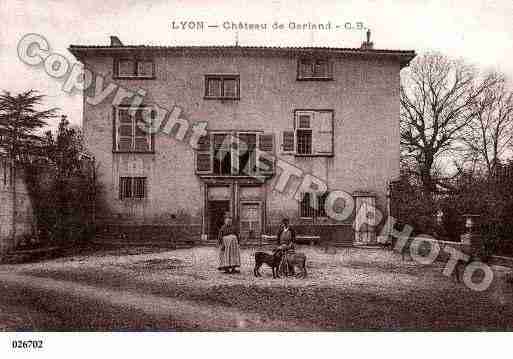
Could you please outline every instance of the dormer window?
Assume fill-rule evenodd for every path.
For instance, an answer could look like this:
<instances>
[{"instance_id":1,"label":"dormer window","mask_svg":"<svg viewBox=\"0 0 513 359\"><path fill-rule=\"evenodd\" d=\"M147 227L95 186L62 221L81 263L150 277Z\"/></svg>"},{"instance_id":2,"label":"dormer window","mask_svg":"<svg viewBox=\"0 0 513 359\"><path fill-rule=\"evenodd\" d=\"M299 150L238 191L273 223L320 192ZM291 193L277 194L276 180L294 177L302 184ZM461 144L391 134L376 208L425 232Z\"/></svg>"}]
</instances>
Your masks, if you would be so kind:
<instances>
[{"instance_id":1,"label":"dormer window","mask_svg":"<svg viewBox=\"0 0 513 359\"><path fill-rule=\"evenodd\" d=\"M297 80L332 80L333 78L332 62L328 59L324 58L302 58L298 60L298 69Z\"/></svg>"},{"instance_id":2,"label":"dormer window","mask_svg":"<svg viewBox=\"0 0 513 359\"><path fill-rule=\"evenodd\" d=\"M114 73L116 78L136 78L151 79L155 77L155 68L154 61L150 59L117 59L114 64Z\"/></svg>"}]
</instances>

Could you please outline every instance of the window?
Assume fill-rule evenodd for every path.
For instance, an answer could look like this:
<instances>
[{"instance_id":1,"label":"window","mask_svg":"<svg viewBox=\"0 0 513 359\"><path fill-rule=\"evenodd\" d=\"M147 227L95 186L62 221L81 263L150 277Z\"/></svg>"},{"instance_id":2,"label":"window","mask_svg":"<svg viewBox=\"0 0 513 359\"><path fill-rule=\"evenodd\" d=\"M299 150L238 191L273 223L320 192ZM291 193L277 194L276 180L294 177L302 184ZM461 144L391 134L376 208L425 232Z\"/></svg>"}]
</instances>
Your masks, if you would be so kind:
<instances>
[{"instance_id":1,"label":"window","mask_svg":"<svg viewBox=\"0 0 513 359\"><path fill-rule=\"evenodd\" d=\"M134 61L132 60L120 60L118 64L118 74L116 74L120 77L129 76L134 76Z\"/></svg>"},{"instance_id":2,"label":"window","mask_svg":"<svg viewBox=\"0 0 513 359\"><path fill-rule=\"evenodd\" d=\"M329 80L333 79L332 68L332 62L328 59L304 58L298 60L298 73L297 80Z\"/></svg>"},{"instance_id":3,"label":"window","mask_svg":"<svg viewBox=\"0 0 513 359\"><path fill-rule=\"evenodd\" d=\"M306 155L312 154L312 131L310 130L298 130L296 131L297 141L297 154Z\"/></svg>"},{"instance_id":4,"label":"window","mask_svg":"<svg viewBox=\"0 0 513 359\"><path fill-rule=\"evenodd\" d=\"M199 139L196 149L196 173L203 175L230 176L246 176L269 175L274 174L274 164L275 160L274 151L274 135L260 132L246 131L234 131L230 132L211 132Z\"/></svg>"},{"instance_id":5,"label":"window","mask_svg":"<svg viewBox=\"0 0 513 359\"><path fill-rule=\"evenodd\" d=\"M154 78L155 74L155 68L153 60L147 59L118 59L115 63L115 67L114 72L115 76L119 78Z\"/></svg>"},{"instance_id":6,"label":"window","mask_svg":"<svg viewBox=\"0 0 513 359\"><path fill-rule=\"evenodd\" d=\"M321 194L318 194L318 204L317 217L327 217L327 214L325 208L326 201L329 194L329 192L325 192Z\"/></svg>"},{"instance_id":7,"label":"window","mask_svg":"<svg viewBox=\"0 0 513 359\"><path fill-rule=\"evenodd\" d=\"M231 151L232 147L231 142L231 134L214 134L214 168L213 173L217 175L230 175L232 172L232 166Z\"/></svg>"},{"instance_id":8,"label":"window","mask_svg":"<svg viewBox=\"0 0 513 359\"><path fill-rule=\"evenodd\" d=\"M300 203L300 217L307 218L313 218L315 217L314 212L314 207L312 201L311 203L314 194L312 193L308 193L308 192L303 194L302 199Z\"/></svg>"},{"instance_id":9,"label":"window","mask_svg":"<svg viewBox=\"0 0 513 359\"><path fill-rule=\"evenodd\" d=\"M144 177L135 177L133 178L134 186L134 191L133 189L134 198L145 198L146 196L146 178Z\"/></svg>"},{"instance_id":10,"label":"window","mask_svg":"<svg viewBox=\"0 0 513 359\"><path fill-rule=\"evenodd\" d=\"M257 172L257 165L256 161L257 157L257 134L253 133L239 133L238 152L239 157L238 170L238 175L250 175Z\"/></svg>"},{"instance_id":11,"label":"window","mask_svg":"<svg viewBox=\"0 0 513 359\"><path fill-rule=\"evenodd\" d=\"M153 138L152 131L146 130L153 119L154 115L155 114L148 109L144 108L114 107L115 117L115 132L114 151L123 152L149 152L153 151Z\"/></svg>"},{"instance_id":12,"label":"window","mask_svg":"<svg viewBox=\"0 0 513 359\"><path fill-rule=\"evenodd\" d=\"M126 199L141 199L146 198L146 177L120 177L119 186L119 197L121 200Z\"/></svg>"},{"instance_id":13,"label":"window","mask_svg":"<svg viewBox=\"0 0 513 359\"><path fill-rule=\"evenodd\" d=\"M329 192L320 193L312 192L307 192L303 194L299 209L300 217L307 218L314 218L327 217L325 209L325 203L328 196Z\"/></svg>"},{"instance_id":14,"label":"window","mask_svg":"<svg viewBox=\"0 0 513 359\"><path fill-rule=\"evenodd\" d=\"M295 132L293 131L283 131L282 134L282 142L281 147L282 153L287 154L293 154L295 150Z\"/></svg>"},{"instance_id":15,"label":"window","mask_svg":"<svg viewBox=\"0 0 513 359\"><path fill-rule=\"evenodd\" d=\"M229 99L236 100L240 98L240 82L239 75L205 75L205 98L210 99Z\"/></svg>"},{"instance_id":16,"label":"window","mask_svg":"<svg viewBox=\"0 0 513 359\"><path fill-rule=\"evenodd\" d=\"M3 182L4 186L7 186L7 178L8 164L7 160L3 160Z\"/></svg>"},{"instance_id":17,"label":"window","mask_svg":"<svg viewBox=\"0 0 513 359\"><path fill-rule=\"evenodd\" d=\"M290 138L290 131L284 131L282 138L282 148L284 152L291 152L295 142L295 154L305 156L333 156L333 110L295 110L294 133L294 139Z\"/></svg>"}]
</instances>

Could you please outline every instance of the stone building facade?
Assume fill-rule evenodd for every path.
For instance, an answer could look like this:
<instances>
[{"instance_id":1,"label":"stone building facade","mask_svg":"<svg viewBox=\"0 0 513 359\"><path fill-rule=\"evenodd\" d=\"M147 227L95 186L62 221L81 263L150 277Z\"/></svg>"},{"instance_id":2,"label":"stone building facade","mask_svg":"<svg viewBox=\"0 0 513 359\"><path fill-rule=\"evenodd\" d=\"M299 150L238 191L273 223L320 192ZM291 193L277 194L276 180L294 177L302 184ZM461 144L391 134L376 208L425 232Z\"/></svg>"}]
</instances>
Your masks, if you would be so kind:
<instances>
[{"instance_id":1,"label":"stone building facade","mask_svg":"<svg viewBox=\"0 0 513 359\"><path fill-rule=\"evenodd\" d=\"M242 238L254 238L273 231L282 218L289 217L300 233L320 234L324 240L352 242L354 237L351 227L353 216L342 222L329 218L323 205L330 191L341 190L355 195L355 199L366 198L387 213L387 183L399 176L399 99L400 71L415 55L413 51L377 50L368 45L359 49L192 46L188 47L126 46L114 37L110 46L70 46L70 51L94 74L92 82L84 94L83 126L86 145L98 164L98 178L108 211L97 216L101 223L113 225L160 225L189 227L202 240L213 239L225 214L230 213L240 225ZM205 122L209 131L191 146L192 125ZM148 118L155 120L161 127L152 136L141 130L140 123ZM327 185L328 192L316 185L305 188L305 178L319 180ZM111 83L133 95L120 99L119 90L108 92ZM282 182L287 171L293 173L284 189ZM170 111L162 117L155 104Z\"/></svg>"}]
</instances>

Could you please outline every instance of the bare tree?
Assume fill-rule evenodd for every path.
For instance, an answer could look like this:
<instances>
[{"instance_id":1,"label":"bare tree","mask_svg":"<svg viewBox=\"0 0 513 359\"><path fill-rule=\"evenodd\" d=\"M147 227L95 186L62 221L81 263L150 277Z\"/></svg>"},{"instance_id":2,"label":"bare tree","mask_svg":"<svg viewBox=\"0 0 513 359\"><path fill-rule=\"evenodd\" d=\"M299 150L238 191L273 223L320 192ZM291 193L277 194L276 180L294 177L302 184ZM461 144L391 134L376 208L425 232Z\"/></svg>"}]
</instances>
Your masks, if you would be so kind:
<instances>
[{"instance_id":1,"label":"bare tree","mask_svg":"<svg viewBox=\"0 0 513 359\"><path fill-rule=\"evenodd\" d=\"M410 160L413 165L411 169L419 175L426 194L436 192L437 182L433 173L435 163L443 154L460 149L463 142L462 133L475 116L475 105L480 95L496 82L495 76L491 75L482 77L470 66L461 61L450 59L438 53L429 53L416 58L402 76L400 92L401 110L401 146L403 157L406 161Z\"/></svg>"},{"instance_id":2,"label":"bare tree","mask_svg":"<svg viewBox=\"0 0 513 359\"><path fill-rule=\"evenodd\" d=\"M504 160L504 155L507 150L512 148L513 140L513 91L507 89L504 77L497 75L498 80L495 85L485 90L478 98L478 100L474 105L475 116L467 133L466 140L470 152L479 162L483 163L488 175L492 174L497 164Z\"/></svg>"}]
</instances>

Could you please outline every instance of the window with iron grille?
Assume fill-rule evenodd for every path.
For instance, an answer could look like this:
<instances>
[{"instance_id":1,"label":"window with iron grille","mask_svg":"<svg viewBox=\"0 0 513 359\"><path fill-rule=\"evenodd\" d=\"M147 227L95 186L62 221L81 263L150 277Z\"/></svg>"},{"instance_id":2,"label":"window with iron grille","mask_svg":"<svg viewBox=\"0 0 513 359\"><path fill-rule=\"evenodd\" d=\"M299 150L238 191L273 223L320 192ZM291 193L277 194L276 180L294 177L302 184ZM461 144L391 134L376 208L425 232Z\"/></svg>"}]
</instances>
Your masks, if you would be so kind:
<instances>
[{"instance_id":1,"label":"window with iron grille","mask_svg":"<svg viewBox=\"0 0 513 359\"><path fill-rule=\"evenodd\" d=\"M297 153L300 154L312 154L312 131L310 130L297 130L296 134L297 140L296 138L297 146Z\"/></svg>"},{"instance_id":2,"label":"window with iron grille","mask_svg":"<svg viewBox=\"0 0 513 359\"><path fill-rule=\"evenodd\" d=\"M8 164L7 160L3 160L2 162L3 176L3 182L4 186L7 186L7 178Z\"/></svg>"},{"instance_id":3,"label":"window with iron grille","mask_svg":"<svg viewBox=\"0 0 513 359\"><path fill-rule=\"evenodd\" d=\"M240 79L239 75L205 75L205 99L225 99L238 100L240 97Z\"/></svg>"},{"instance_id":4,"label":"window with iron grille","mask_svg":"<svg viewBox=\"0 0 513 359\"><path fill-rule=\"evenodd\" d=\"M306 218L310 218L327 217L325 209L325 205L329 192L319 193L309 192L303 193L303 194L299 209L300 213L300 217Z\"/></svg>"},{"instance_id":5,"label":"window with iron grille","mask_svg":"<svg viewBox=\"0 0 513 359\"><path fill-rule=\"evenodd\" d=\"M146 182L146 177L120 177L119 184L119 198L123 200L124 199L142 199L147 197Z\"/></svg>"},{"instance_id":6,"label":"window with iron grille","mask_svg":"<svg viewBox=\"0 0 513 359\"><path fill-rule=\"evenodd\" d=\"M130 58L128 59L118 59L115 61L114 72L115 76L119 78L145 78L149 79L154 78L155 74L155 65L153 59L136 59Z\"/></svg>"},{"instance_id":7,"label":"window with iron grille","mask_svg":"<svg viewBox=\"0 0 513 359\"><path fill-rule=\"evenodd\" d=\"M115 138L114 147L114 151L121 152L153 152L153 137L151 129L149 126L153 120L154 113L147 108L142 108L144 107L134 109L127 107L115 107L115 125L116 129L114 134Z\"/></svg>"},{"instance_id":8,"label":"window with iron grille","mask_svg":"<svg viewBox=\"0 0 513 359\"><path fill-rule=\"evenodd\" d=\"M319 58L302 58L298 60L298 71L297 80L329 80L333 79L332 63L329 59Z\"/></svg>"},{"instance_id":9,"label":"window with iron grille","mask_svg":"<svg viewBox=\"0 0 513 359\"><path fill-rule=\"evenodd\" d=\"M318 202L318 206L317 213L316 212L317 217L327 217L327 214L325 208L326 201L329 194L329 192L325 192L321 194L318 194L317 198Z\"/></svg>"},{"instance_id":10,"label":"window with iron grille","mask_svg":"<svg viewBox=\"0 0 513 359\"><path fill-rule=\"evenodd\" d=\"M300 203L300 217L309 218L314 218L315 216L315 210L312 204L312 202L314 194L307 192L308 193L304 193L302 199Z\"/></svg>"}]
</instances>

